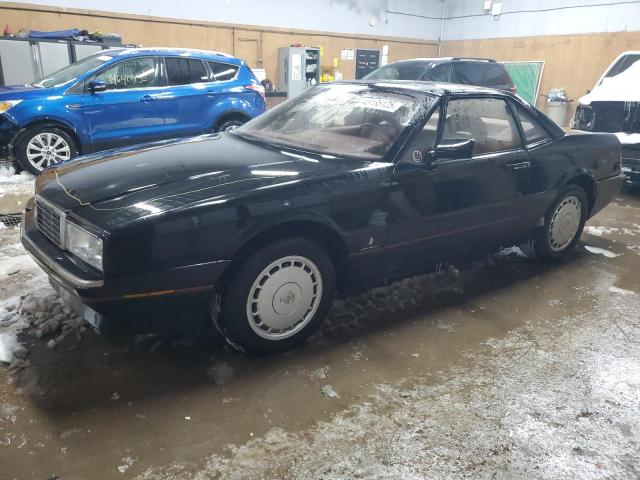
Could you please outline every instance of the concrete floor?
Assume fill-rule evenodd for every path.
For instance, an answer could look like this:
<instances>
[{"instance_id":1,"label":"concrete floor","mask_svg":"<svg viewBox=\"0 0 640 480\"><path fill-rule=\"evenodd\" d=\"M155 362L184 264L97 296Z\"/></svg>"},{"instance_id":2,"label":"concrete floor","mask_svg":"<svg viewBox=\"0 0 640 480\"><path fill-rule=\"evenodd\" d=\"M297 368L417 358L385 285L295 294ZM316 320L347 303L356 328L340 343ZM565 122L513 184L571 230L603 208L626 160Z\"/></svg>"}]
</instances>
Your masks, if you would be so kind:
<instances>
[{"instance_id":1,"label":"concrete floor","mask_svg":"<svg viewBox=\"0 0 640 480\"><path fill-rule=\"evenodd\" d=\"M28 366L14 370L0 366L0 477L8 479L267 479L580 478L640 478L640 194L625 194L591 221L572 258L558 264L543 264L506 253L438 274L412 279L335 303L329 320L306 346L269 358L247 358L222 346L191 338L147 338L108 339L89 332L71 334L53 349L46 346L51 336L37 338L24 332L19 337L28 349ZM20 321L24 307L15 307L16 295L33 294L37 299L52 293L41 274L21 252L14 233L4 232L0 237L4 257L0 261L0 333Z\"/></svg>"}]
</instances>

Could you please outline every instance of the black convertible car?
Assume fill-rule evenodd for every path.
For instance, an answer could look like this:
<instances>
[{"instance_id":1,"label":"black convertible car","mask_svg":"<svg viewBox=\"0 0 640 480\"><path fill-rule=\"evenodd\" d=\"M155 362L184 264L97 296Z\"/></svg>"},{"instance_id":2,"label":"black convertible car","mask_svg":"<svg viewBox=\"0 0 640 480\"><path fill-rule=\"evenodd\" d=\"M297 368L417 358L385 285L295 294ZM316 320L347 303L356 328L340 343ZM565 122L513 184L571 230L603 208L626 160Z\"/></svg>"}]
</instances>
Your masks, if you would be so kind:
<instances>
[{"instance_id":1,"label":"black convertible car","mask_svg":"<svg viewBox=\"0 0 640 480\"><path fill-rule=\"evenodd\" d=\"M434 263L456 256L526 242L540 258L560 258L576 245L586 220L607 205L622 188L620 144L614 134L567 134L541 113L511 94L494 90L450 84L364 81L320 85L232 132L94 155L46 170L37 180L35 194L24 214L22 242L66 301L91 324L105 332L191 329L211 319L232 345L247 351L276 351L304 340L322 321L337 290L345 294L429 269Z\"/></svg>"}]
</instances>

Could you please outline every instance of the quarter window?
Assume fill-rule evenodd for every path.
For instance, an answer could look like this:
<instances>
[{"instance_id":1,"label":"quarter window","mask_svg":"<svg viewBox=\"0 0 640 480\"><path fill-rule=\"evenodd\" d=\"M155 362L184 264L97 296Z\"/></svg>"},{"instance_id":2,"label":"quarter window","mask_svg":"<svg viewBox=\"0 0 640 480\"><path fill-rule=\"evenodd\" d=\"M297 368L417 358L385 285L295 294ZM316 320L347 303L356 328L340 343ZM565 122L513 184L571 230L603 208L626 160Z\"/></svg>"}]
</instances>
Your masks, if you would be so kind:
<instances>
[{"instance_id":1,"label":"quarter window","mask_svg":"<svg viewBox=\"0 0 640 480\"><path fill-rule=\"evenodd\" d=\"M455 74L457 84L458 83L473 85L483 85L483 70L479 64L479 62L455 62L452 64Z\"/></svg>"},{"instance_id":2,"label":"quarter window","mask_svg":"<svg viewBox=\"0 0 640 480\"><path fill-rule=\"evenodd\" d=\"M449 102L446 114L442 141L451 140L471 139L475 141L473 156L521 148L521 142L515 121L505 101L500 99L488 98L477 98L475 99L454 99Z\"/></svg>"},{"instance_id":3,"label":"quarter window","mask_svg":"<svg viewBox=\"0 0 640 480\"><path fill-rule=\"evenodd\" d=\"M96 81L104 82L107 86L107 90L114 90L152 87L157 86L156 75L156 63L154 57L142 57L122 61L107 69L95 77Z\"/></svg>"},{"instance_id":4,"label":"quarter window","mask_svg":"<svg viewBox=\"0 0 640 480\"><path fill-rule=\"evenodd\" d=\"M509 89L511 85L511 80L503 66L495 63L490 63L484 67L485 72L484 77L483 85L494 88L503 89Z\"/></svg>"},{"instance_id":5,"label":"quarter window","mask_svg":"<svg viewBox=\"0 0 640 480\"><path fill-rule=\"evenodd\" d=\"M211 81L226 81L230 80L234 78L239 68L238 66L217 62L209 61L208 64L210 68L212 77L211 76Z\"/></svg>"},{"instance_id":6,"label":"quarter window","mask_svg":"<svg viewBox=\"0 0 640 480\"><path fill-rule=\"evenodd\" d=\"M533 118L534 117L520 105L516 104L516 111L522 127L525 138L525 143L528 145L534 144L550 138L549 134L539 122Z\"/></svg>"},{"instance_id":7,"label":"quarter window","mask_svg":"<svg viewBox=\"0 0 640 480\"><path fill-rule=\"evenodd\" d=\"M168 80L168 84L172 86L184 85L196 83L208 82L209 78L205 67L202 61L198 59L175 57L166 57L165 60Z\"/></svg>"}]
</instances>

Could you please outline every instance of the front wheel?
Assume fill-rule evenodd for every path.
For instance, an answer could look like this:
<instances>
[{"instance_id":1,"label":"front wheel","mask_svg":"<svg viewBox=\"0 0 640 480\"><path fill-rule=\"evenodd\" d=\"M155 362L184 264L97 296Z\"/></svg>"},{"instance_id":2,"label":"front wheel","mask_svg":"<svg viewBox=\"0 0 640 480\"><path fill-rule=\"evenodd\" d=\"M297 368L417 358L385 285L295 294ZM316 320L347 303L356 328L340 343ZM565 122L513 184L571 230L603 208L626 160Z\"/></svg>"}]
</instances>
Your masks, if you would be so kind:
<instances>
[{"instance_id":1,"label":"front wheel","mask_svg":"<svg viewBox=\"0 0 640 480\"><path fill-rule=\"evenodd\" d=\"M219 126L216 131L219 132L225 132L234 130L238 128L244 124L245 122L241 120L228 120L230 121L226 121Z\"/></svg>"},{"instance_id":2,"label":"front wheel","mask_svg":"<svg viewBox=\"0 0 640 480\"><path fill-rule=\"evenodd\" d=\"M584 190L576 185L570 185L562 190L545 216L544 226L539 228L530 244L537 257L545 259L560 259L573 249L581 236L587 218L589 205L587 196Z\"/></svg>"},{"instance_id":3,"label":"front wheel","mask_svg":"<svg viewBox=\"0 0 640 480\"><path fill-rule=\"evenodd\" d=\"M77 148L75 143L71 137L67 133L60 129L52 126L39 127L29 128L17 138L15 149L15 157L18 164L22 169L26 170L35 175L39 175L44 169L55 164L71 159L77 155Z\"/></svg>"},{"instance_id":4,"label":"front wheel","mask_svg":"<svg viewBox=\"0 0 640 480\"><path fill-rule=\"evenodd\" d=\"M215 324L231 345L246 352L265 353L280 351L302 342L316 330L328 312L335 291L335 274L332 262L320 246L304 238L290 238L277 241L258 250L245 260L235 273L227 290L222 297L220 313L215 318Z\"/></svg>"}]
</instances>

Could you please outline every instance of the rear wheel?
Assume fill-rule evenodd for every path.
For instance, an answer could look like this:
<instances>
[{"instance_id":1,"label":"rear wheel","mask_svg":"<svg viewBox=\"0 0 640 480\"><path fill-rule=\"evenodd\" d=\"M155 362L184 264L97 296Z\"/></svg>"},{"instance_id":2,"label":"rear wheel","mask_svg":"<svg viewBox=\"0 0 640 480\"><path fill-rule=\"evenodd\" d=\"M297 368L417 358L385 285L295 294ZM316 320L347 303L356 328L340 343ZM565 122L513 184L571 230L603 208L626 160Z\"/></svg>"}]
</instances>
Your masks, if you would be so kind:
<instances>
[{"instance_id":1,"label":"rear wheel","mask_svg":"<svg viewBox=\"0 0 640 480\"><path fill-rule=\"evenodd\" d=\"M537 257L548 259L557 259L563 257L574 248L582 233L587 218L589 205L586 193L582 188L576 185L570 185L562 190L546 215L544 224L536 233L533 239L528 246L528 250L534 252Z\"/></svg>"},{"instance_id":2,"label":"rear wheel","mask_svg":"<svg viewBox=\"0 0 640 480\"><path fill-rule=\"evenodd\" d=\"M36 175L40 174L45 168L70 159L77 155L77 148L75 143L71 137L67 133L60 129L52 126L46 126L42 127L34 127L28 129L17 139L14 152L16 160L20 167Z\"/></svg>"},{"instance_id":3,"label":"rear wheel","mask_svg":"<svg viewBox=\"0 0 640 480\"><path fill-rule=\"evenodd\" d=\"M215 318L215 324L231 345L246 352L261 353L281 351L301 342L314 332L326 315L332 300L335 288L335 275L332 262L320 246L304 238L290 238L277 241L262 248L245 260L235 273L227 290L222 296L220 313Z\"/></svg>"}]
</instances>

